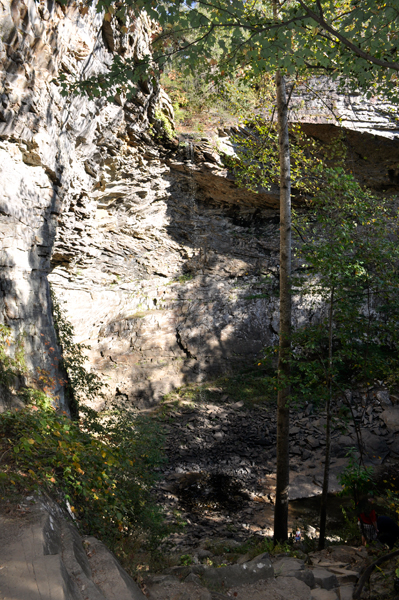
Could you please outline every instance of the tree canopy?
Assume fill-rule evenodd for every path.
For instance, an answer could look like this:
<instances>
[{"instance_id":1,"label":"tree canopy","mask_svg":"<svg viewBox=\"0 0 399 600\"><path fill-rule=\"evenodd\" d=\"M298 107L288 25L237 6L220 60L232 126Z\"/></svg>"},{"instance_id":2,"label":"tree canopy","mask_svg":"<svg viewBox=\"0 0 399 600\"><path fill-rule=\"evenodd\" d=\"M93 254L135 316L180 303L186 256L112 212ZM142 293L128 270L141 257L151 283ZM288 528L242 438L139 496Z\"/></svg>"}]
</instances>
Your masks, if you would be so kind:
<instances>
[{"instance_id":1,"label":"tree canopy","mask_svg":"<svg viewBox=\"0 0 399 600\"><path fill-rule=\"evenodd\" d=\"M343 78L346 85L364 88L369 96L381 93L396 97L399 66L397 59L398 46L399 0L287 0L279 2L279 19L273 19L271 0L177 0L173 2L161 0L124 0L120 1L100 0L96 9L105 11L105 20L118 19L125 34L134 29L134 21L144 9L154 21L152 40L153 55L144 56L140 64L149 72L162 67L174 53L184 53L188 69L200 61L207 61L212 70L212 77L224 76L228 72L240 70L243 77L255 76L267 69L279 68L289 75L299 74L305 70L318 73L327 71L331 78ZM94 95L102 95L106 89L113 86L120 87L127 93L135 87L131 84L143 75L135 60L117 56L109 74L99 80L95 77L79 87ZM215 45L221 48L222 56L216 60L214 52Z\"/></svg>"}]
</instances>

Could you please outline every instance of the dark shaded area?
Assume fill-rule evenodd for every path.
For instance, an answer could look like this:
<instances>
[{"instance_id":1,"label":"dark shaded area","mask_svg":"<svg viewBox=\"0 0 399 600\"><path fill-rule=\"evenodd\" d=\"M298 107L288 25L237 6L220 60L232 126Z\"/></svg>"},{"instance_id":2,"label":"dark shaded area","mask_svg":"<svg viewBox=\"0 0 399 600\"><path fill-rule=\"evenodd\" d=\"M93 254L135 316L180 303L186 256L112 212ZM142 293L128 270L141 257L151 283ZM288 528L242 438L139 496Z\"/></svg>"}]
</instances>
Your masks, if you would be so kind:
<instances>
[{"instance_id":1,"label":"dark shaded area","mask_svg":"<svg viewBox=\"0 0 399 600\"><path fill-rule=\"evenodd\" d=\"M346 170L352 173L362 186L364 185L375 191L393 193L399 191L399 141L369 133L340 128L334 125L301 123L301 128L307 135L320 141L324 146L336 141L341 134L347 150L345 165Z\"/></svg>"},{"instance_id":2,"label":"dark shaded area","mask_svg":"<svg viewBox=\"0 0 399 600\"><path fill-rule=\"evenodd\" d=\"M205 511L214 511L225 510L232 512L239 510L250 497L242 489L242 484L236 479L224 473L210 473L202 472L200 473L189 473L180 480L177 491L177 495L183 508L188 511L199 513Z\"/></svg>"},{"instance_id":3,"label":"dark shaded area","mask_svg":"<svg viewBox=\"0 0 399 600\"><path fill-rule=\"evenodd\" d=\"M358 585L353 594L353 599L356 600L361 596L362 589L369 579L374 569L385 562L399 555L399 550L390 553L379 558L374 562L370 565L367 568L360 579ZM396 587L396 581L395 584Z\"/></svg>"}]
</instances>

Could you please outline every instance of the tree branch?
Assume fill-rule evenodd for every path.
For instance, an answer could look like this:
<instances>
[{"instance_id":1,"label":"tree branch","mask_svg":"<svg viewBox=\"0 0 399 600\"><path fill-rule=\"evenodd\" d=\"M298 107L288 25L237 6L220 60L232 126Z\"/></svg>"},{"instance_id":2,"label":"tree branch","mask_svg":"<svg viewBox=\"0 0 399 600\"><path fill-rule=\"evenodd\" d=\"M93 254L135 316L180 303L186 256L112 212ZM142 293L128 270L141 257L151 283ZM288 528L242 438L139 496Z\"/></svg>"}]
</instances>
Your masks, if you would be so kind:
<instances>
[{"instance_id":1,"label":"tree branch","mask_svg":"<svg viewBox=\"0 0 399 600\"><path fill-rule=\"evenodd\" d=\"M318 23L323 29L328 32L341 42L342 44L353 52L358 56L371 63L382 67L388 69L399 71L399 63L379 59L364 51L335 29L325 21L324 17L320 16L308 7L303 0L298 0L299 3L306 12L308 16Z\"/></svg>"},{"instance_id":2,"label":"tree branch","mask_svg":"<svg viewBox=\"0 0 399 600\"><path fill-rule=\"evenodd\" d=\"M320 0L316 0L316 3L320 13L321 18L324 19L324 15L322 7Z\"/></svg>"},{"instance_id":3,"label":"tree branch","mask_svg":"<svg viewBox=\"0 0 399 600\"><path fill-rule=\"evenodd\" d=\"M363 587L368 580L372 572L376 566L378 566L384 562L399 555L399 550L395 551L381 557L367 567L365 571L360 579L357 587L353 594L353 599L356 600L360 597Z\"/></svg>"}]
</instances>

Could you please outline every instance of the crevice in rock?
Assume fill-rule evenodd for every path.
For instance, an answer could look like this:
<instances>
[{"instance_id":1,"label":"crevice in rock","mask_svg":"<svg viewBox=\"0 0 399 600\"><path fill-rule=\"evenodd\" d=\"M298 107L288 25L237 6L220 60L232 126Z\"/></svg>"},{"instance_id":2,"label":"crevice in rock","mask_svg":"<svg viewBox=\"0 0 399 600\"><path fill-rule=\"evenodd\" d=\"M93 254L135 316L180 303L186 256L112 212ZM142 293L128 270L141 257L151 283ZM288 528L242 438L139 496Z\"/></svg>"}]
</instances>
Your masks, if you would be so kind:
<instances>
[{"instance_id":1,"label":"crevice in rock","mask_svg":"<svg viewBox=\"0 0 399 600\"><path fill-rule=\"evenodd\" d=\"M192 359L197 360L197 357L191 354L187 347L185 346L184 345L181 338L180 332L176 329L176 340L179 347L186 355L188 359L189 358Z\"/></svg>"}]
</instances>

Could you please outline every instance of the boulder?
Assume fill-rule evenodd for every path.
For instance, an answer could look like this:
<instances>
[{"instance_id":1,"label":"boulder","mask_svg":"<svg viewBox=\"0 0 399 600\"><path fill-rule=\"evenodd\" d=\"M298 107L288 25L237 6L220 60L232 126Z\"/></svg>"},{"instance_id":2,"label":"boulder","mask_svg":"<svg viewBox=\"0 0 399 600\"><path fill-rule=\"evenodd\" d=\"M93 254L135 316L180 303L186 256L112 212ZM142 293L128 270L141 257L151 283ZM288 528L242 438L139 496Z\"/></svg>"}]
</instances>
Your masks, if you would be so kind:
<instances>
[{"instance_id":1,"label":"boulder","mask_svg":"<svg viewBox=\"0 0 399 600\"><path fill-rule=\"evenodd\" d=\"M317 567L313 569L313 574L317 585L326 590L331 590L338 587L338 580L336 576L332 573L326 569L322 568L317 568Z\"/></svg>"},{"instance_id":2,"label":"boulder","mask_svg":"<svg viewBox=\"0 0 399 600\"><path fill-rule=\"evenodd\" d=\"M381 463L387 455L389 453L389 449L385 440L385 439L365 429L362 429L362 438L364 454L368 457L369 461L373 464L381 464ZM398 429L399 427L399 410L398 412Z\"/></svg>"},{"instance_id":3,"label":"boulder","mask_svg":"<svg viewBox=\"0 0 399 600\"><path fill-rule=\"evenodd\" d=\"M312 589L316 587L315 579L314 576L313 571L309 569L306 569L302 571L297 571L294 575L297 579L303 582Z\"/></svg>"},{"instance_id":4,"label":"boulder","mask_svg":"<svg viewBox=\"0 0 399 600\"><path fill-rule=\"evenodd\" d=\"M394 406L390 408L387 408L382 412L381 417L385 424L388 430L393 433L399 431L399 406Z\"/></svg>"},{"instance_id":5,"label":"boulder","mask_svg":"<svg viewBox=\"0 0 399 600\"><path fill-rule=\"evenodd\" d=\"M347 435L341 435L338 440L332 442L331 449L331 455L338 458L342 458L346 456L350 448L355 446L355 442L353 438Z\"/></svg>"},{"instance_id":6,"label":"boulder","mask_svg":"<svg viewBox=\"0 0 399 600\"><path fill-rule=\"evenodd\" d=\"M209 568L205 569L202 575L202 579L205 584L221 588L229 588L246 584L251 584L261 580L272 578L274 577L274 570L268 554L265 553L244 564L240 565L236 564L218 568Z\"/></svg>"},{"instance_id":7,"label":"boulder","mask_svg":"<svg viewBox=\"0 0 399 600\"><path fill-rule=\"evenodd\" d=\"M194 582L190 582L168 581L164 583L154 583L153 581L149 581L146 585L146 592L147 596L146 600L212 600L212 595L210 591ZM220 599L225 597L220 593Z\"/></svg>"},{"instance_id":8,"label":"boulder","mask_svg":"<svg viewBox=\"0 0 399 600\"><path fill-rule=\"evenodd\" d=\"M398 433L397 433L390 442L389 445L389 449L391 456L399 456L399 437Z\"/></svg>"},{"instance_id":9,"label":"boulder","mask_svg":"<svg viewBox=\"0 0 399 600\"><path fill-rule=\"evenodd\" d=\"M356 548L349 546L343 545L341 546L333 546L331 549L331 557L335 562L339 562L348 564L357 559L358 557Z\"/></svg>"},{"instance_id":10,"label":"boulder","mask_svg":"<svg viewBox=\"0 0 399 600\"><path fill-rule=\"evenodd\" d=\"M137 585L120 565L114 555L96 538L82 539L74 526L66 521L58 506L52 503L37 502L29 507L28 516L17 521L4 515L0 515L0 588L2 597L18 600L145 600L145 597Z\"/></svg>"},{"instance_id":11,"label":"boulder","mask_svg":"<svg viewBox=\"0 0 399 600\"><path fill-rule=\"evenodd\" d=\"M277 577L294 577L302 581L311 588L315 588L315 581L313 572L310 570L305 568L305 564L303 560L298 559L290 557L286 557L276 561L273 565L276 578Z\"/></svg>"},{"instance_id":12,"label":"boulder","mask_svg":"<svg viewBox=\"0 0 399 600\"><path fill-rule=\"evenodd\" d=\"M269 579L265 581L260 581L254 584L237 587L232 588L229 592L229 596L238 600L311 600L311 590L306 584L294 577L279 577L276 579ZM219 599L219 595L215 596L214 600Z\"/></svg>"},{"instance_id":13,"label":"boulder","mask_svg":"<svg viewBox=\"0 0 399 600\"><path fill-rule=\"evenodd\" d=\"M284 557L273 563L274 573L276 577L281 576L291 576L295 573L305 570L305 564L303 560L298 559L290 557Z\"/></svg>"},{"instance_id":14,"label":"boulder","mask_svg":"<svg viewBox=\"0 0 399 600\"><path fill-rule=\"evenodd\" d=\"M338 600L338 596L336 592L331 590L317 588L311 591L311 600Z\"/></svg>"},{"instance_id":15,"label":"boulder","mask_svg":"<svg viewBox=\"0 0 399 600\"><path fill-rule=\"evenodd\" d=\"M339 590L339 594L340 600L352 600L353 597L354 587L353 585L343 585L345 586L340 586Z\"/></svg>"},{"instance_id":16,"label":"boulder","mask_svg":"<svg viewBox=\"0 0 399 600\"><path fill-rule=\"evenodd\" d=\"M393 405L392 404L389 393L387 390L380 390L376 392L376 396L381 406L386 407L390 407Z\"/></svg>"},{"instance_id":17,"label":"boulder","mask_svg":"<svg viewBox=\"0 0 399 600\"><path fill-rule=\"evenodd\" d=\"M94 537L88 537L85 541L86 551L90 557L89 561L92 574L92 580L107 600L144 600L145 597L137 585L121 566L114 555L107 549L103 543Z\"/></svg>"},{"instance_id":18,"label":"boulder","mask_svg":"<svg viewBox=\"0 0 399 600\"><path fill-rule=\"evenodd\" d=\"M359 577L358 572L334 566L333 567L329 567L329 571L337 576L338 582L341 586L356 583Z\"/></svg>"},{"instance_id":19,"label":"boulder","mask_svg":"<svg viewBox=\"0 0 399 600\"><path fill-rule=\"evenodd\" d=\"M310 497L321 494L321 489L319 484L315 483L313 475L305 475L297 474L291 481L289 485L289 499L293 500Z\"/></svg>"}]
</instances>

